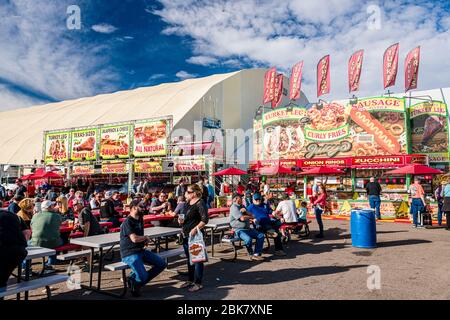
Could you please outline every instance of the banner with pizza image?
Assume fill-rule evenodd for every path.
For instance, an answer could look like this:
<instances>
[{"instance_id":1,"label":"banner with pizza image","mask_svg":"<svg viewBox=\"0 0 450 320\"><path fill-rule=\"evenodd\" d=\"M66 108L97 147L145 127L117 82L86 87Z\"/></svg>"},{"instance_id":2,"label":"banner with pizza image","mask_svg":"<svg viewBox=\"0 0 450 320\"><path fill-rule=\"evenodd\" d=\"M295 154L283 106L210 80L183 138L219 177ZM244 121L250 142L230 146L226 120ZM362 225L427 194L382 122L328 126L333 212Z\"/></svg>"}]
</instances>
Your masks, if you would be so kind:
<instances>
[{"instance_id":1,"label":"banner with pizza image","mask_svg":"<svg viewBox=\"0 0 450 320\"><path fill-rule=\"evenodd\" d=\"M75 161L88 160L96 160L97 156L98 128L93 128L91 129L87 129L72 131L71 134L71 160Z\"/></svg>"},{"instance_id":2,"label":"banner with pizza image","mask_svg":"<svg viewBox=\"0 0 450 320\"><path fill-rule=\"evenodd\" d=\"M46 133L45 136L45 148L44 146L45 153L44 157L45 163L65 162L69 160L69 142L70 132L53 132L51 133Z\"/></svg>"},{"instance_id":3,"label":"banner with pizza image","mask_svg":"<svg viewBox=\"0 0 450 320\"><path fill-rule=\"evenodd\" d=\"M407 154L407 129L404 99L388 97L361 98L355 105L350 104L349 100L335 101L328 104L314 104L306 108L293 108L292 111L282 108L264 114L263 121L263 149L262 160L327 158L403 154ZM258 148L256 143L253 148Z\"/></svg>"},{"instance_id":4,"label":"banner with pizza image","mask_svg":"<svg viewBox=\"0 0 450 320\"><path fill-rule=\"evenodd\" d=\"M444 102L438 101L433 101L433 103L426 101L409 106L409 113L411 132L411 149L412 153L428 154L430 162L448 162L449 156L449 150L448 125L447 121L448 117L448 111L447 106Z\"/></svg>"},{"instance_id":5,"label":"banner with pizza image","mask_svg":"<svg viewBox=\"0 0 450 320\"><path fill-rule=\"evenodd\" d=\"M163 119L161 120L149 120L136 122L134 126L133 145L133 155L136 157L142 157L163 156L167 155L167 145L169 130L169 119Z\"/></svg>"},{"instance_id":6,"label":"banner with pizza image","mask_svg":"<svg viewBox=\"0 0 450 320\"><path fill-rule=\"evenodd\" d=\"M127 124L112 126L105 126L100 129L100 157L103 159L125 158L129 158L130 154L130 137L131 125Z\"/></svg>"}]
</instances>

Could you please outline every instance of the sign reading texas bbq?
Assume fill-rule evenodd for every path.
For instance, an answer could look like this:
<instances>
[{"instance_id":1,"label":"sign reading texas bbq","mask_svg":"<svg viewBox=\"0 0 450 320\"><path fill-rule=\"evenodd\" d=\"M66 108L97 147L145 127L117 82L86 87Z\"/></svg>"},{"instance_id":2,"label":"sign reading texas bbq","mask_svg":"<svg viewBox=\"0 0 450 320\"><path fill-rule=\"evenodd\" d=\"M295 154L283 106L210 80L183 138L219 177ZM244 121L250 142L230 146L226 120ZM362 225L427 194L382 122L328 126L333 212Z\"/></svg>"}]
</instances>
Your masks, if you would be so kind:
<instances>
[{"instance_id":1,"label":"sign reading texas bbq","mask_svg":"<svg viewBox=\"0 0 450 320\"><path fill-rule=\"evenodd\" d=\"M148 120L140 122L136 122L134 126L133 155L136 157L142 157L163 156L167 155L167 144L170 119L163 119L161 120Z\"/></svg>"},{"instance_id":2,"label":"sign reading texas bbq","mask_svg":"<svg viewBox=\"0 0 450 320\"><path fill-rule=\"evenodd\" d=\"M75 161L86 160L96 160L97 156L97 150L98 130L96 127L91 129L79 130L71 132L71 160Z\"/></svg>"},{"instance_id":3,"label":"sign reading texas bbq","mask_svg":"<svg viewBox=\"0 0 450 320\"><path fill-rule=\"evenodd\" d=\"M130 154L130 135L131 125L127 124L122 125L101 127L100 134L101 138L100 143L100 157L103 159L113 159L117 157L122 158L129 158Z\"/></svg>"},{"instance_id":4,"label":"sign reading texas bbq","mask_svg":"<svg viewBox=\"0 0 450 320\"><path fill-rule=\"evenodd\" d=\"M263 118L263 151L262 156L263 160L278 159L290 159L303 158L307 159L364 156L403 154L407 153L405 104L404 99L391 97L373 97L359 100L357 104L352 105L346 100L320 105L315 104L308 108L295 108L290 112L285 108L278 109L265 114Z\"/></svg>"},{"instance_id":5,"label":"sign reading texas bbq","mask_svg":"<svg viewBox=\"0 0 450 320\"><path fill-rule=\"evenodd\" d=\"M45 133L44 159L46 163L64 162L69 160L69 132L58 132L54 133Z\"/></svg>"}]
</instances>

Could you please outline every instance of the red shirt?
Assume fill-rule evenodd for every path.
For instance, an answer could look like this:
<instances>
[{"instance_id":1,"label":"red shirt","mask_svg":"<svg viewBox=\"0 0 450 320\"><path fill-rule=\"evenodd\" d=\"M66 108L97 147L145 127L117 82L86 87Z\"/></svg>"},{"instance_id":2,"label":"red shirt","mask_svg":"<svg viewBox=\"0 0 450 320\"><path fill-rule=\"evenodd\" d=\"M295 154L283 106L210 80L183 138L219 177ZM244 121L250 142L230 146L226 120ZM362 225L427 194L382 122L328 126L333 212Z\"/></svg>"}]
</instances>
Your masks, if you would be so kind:
<instances>
[{"instance_id":1,"label":"red shirt","mask_svg":"<svg viewBox=\"0 0 450 320\"><path fill-rule=\"evenodd\" d=\"M36 190L35 186L30 184L30 185L27 186L27 189L28 197L31 198L35 196L35 192Z\"/></svg>"}]
</instances>

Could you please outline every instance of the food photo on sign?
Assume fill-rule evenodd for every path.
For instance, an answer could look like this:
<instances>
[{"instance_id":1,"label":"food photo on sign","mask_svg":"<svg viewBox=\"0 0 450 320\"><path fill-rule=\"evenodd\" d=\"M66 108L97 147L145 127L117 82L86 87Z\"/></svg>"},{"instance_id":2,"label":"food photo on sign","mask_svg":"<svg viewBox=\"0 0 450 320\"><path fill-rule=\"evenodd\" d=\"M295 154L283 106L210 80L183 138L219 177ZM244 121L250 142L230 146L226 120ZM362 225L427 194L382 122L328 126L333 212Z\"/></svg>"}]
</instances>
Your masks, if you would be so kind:
<instances>
[{"instance_id":1,"label":"food photo on sign","mask_svg":"<svg viewBox=\"0 0 450 320\"><path fill-rule=\"evenodd\" d=\"M55 162L68 161L69 141L69 133L59 132L61 133L47 133L45 139L45 154L44 158L46 163Z\"/></svg>"},{"instance_id":2,"label":"food photo on sign","mask_svg":"<svg viewBox=\"0 0 450 320\"><path fill-rule=\"evenodd\" d=\"M101 136L100 145L100 155L102 159L114 159L116 156L120 158L129 158L130 131L131 125L121 125L119 126L102 127L100 135Z\"/></svg>"},{"instance_id":3,"label":"food photo on sign","mask_svg":"<svg viewBox=\"0 0 450 320\"><path fill-rule=\"evenodd\" d=\"M89 160L96 160L98 131L97 129L89 129L85 130L81 130L72 132L71 135L72 144L71 151L71 160L80 160L84 159Z\"/></svg>"},{"instance_id":4,"label":"food photo on sign","mask_svg":"<svg viewBox=\"0 0 450 320\"><path fill-rule=\"evenodd\" d=\"M153 121L148 121L136 123L134 127L134 141L133 154L136 156L162 156L166 155L167 151L167 140L168 124L168 120L151 120Z\"/></svg>"}]
</instances>

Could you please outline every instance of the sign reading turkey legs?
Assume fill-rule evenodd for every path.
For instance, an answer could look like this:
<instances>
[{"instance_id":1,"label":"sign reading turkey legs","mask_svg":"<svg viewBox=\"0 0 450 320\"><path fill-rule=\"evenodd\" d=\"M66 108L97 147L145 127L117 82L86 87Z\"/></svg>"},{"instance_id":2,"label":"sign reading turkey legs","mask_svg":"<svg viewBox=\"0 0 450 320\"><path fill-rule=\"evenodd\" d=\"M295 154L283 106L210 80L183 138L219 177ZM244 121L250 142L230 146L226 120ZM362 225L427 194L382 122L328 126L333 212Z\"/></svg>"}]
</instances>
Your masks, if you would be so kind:
<instances>
[{"instance_id":1,"label":"sign reading turkey legs","mask_svg":"<svg viewBox=\"0 0 450 320\"><path fill-rule=\"evenodd\" d=\"M71 160L75 161L86 160L97 160L97 150L98 130L95 128L92 129L79 130L71 132Z\"/></svg>"}]
</instances>

